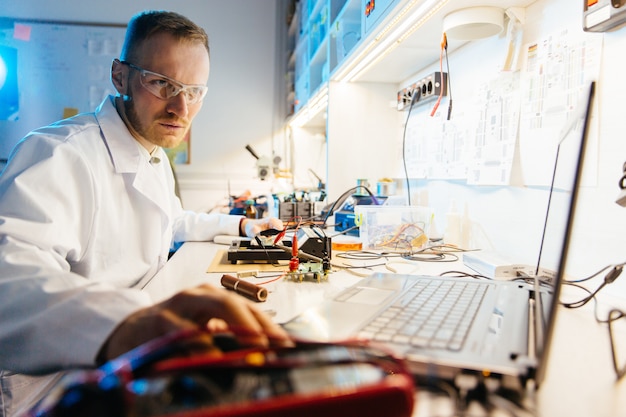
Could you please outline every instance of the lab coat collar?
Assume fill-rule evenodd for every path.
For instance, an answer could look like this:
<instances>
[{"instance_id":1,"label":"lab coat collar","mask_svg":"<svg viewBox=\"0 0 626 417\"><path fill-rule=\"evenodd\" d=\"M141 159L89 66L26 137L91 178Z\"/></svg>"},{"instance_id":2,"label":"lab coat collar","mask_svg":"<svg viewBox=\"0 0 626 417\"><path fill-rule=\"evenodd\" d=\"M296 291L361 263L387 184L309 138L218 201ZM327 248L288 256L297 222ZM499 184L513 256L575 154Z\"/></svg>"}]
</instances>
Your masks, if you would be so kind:
<instances>
[{"instance_id":1,"label":"lab coat collar","mask_svg":"<svg viewBox=\"0 0 626 417\"><path fill-rule=\"evenodd\" d=\"M163 162L152 166L149 161L149 155L147 151L142 153L141 146L131 134L115 108L113 96L108 96L96 110L95 114L103 134L103 138L108 149L116 173L129 175L133 177L132 184L134 188L150 200L163 211L164 219L164 228L167 223L167 209L169 208L168 189L165 183Z\"/></svg>"},{"instance_id":2,"label":"lab coat collar","mask_svg":"<svg viewBox=\"0 0 626 417\"><path fill-rule=\"evenodd\" d=\"M144 162L144 158L137 146L137 141L130 133L127 127L117 112L114 102L115 96L108 96L100 105L96 110L95 114L101 129L114 166L117 173L136 173L140 165Z\"/></svg>"}]
</instances>

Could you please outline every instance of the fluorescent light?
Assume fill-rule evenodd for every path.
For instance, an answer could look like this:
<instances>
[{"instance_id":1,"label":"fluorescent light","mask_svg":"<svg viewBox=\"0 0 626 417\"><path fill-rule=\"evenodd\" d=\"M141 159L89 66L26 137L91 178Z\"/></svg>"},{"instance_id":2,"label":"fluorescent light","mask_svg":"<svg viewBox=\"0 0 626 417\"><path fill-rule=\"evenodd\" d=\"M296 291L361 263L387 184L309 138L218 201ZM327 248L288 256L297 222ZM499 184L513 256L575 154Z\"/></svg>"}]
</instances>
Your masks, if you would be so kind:
<instances>
[{"instance_id":1,"label":"fluorescent light","mask_svg":"<svg viewBox=\"0 0 626 417\"><path fill-rule=\"evenodd\" d=\"M333 78L340 81L343 80L354 81L367 69L373 65L394 49L412 33L421 26L437 12L442 7L449 1L447 0L427 0L425 3L417 0L412 0L396 15L392 21L387 24L361 52L351 61L355 64L344 69Z\"/></svg>"},{"instance_id":2,"label":"fluorescent light","mask_svg":"<svg viewBox=\"0 0 626 417\"><path fill-rule=\"evenodd\" d=\"M299 111L289 123L290 126L295 127L302 127L321 112L321 111L327 107L328 99L328 87L321 88L318 93L308 101L306 105L302 108Z\"/></svg>"}]
</instances>

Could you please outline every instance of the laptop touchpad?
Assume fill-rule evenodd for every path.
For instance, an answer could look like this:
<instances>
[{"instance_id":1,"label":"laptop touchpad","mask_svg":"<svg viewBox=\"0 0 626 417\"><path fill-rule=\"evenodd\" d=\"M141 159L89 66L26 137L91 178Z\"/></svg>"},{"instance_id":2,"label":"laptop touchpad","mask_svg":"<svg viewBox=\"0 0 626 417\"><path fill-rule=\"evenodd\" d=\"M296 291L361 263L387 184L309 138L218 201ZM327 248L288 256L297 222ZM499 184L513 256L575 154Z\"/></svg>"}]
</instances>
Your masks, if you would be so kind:
<instances>
[{"instance_id":1,"label":"laptop touchpad","mask_svg":"<svg viewBox=\"0 0 626 417\"><path fill-rule=\"evenodd\" d=\"M356 303L372 305L376 305L380 304L392 294L395 292L392 290L386 290L374 288L364 287L359 287L357 292L356 291L343 301L352 303Z\"/></svg>"}]
</instances>

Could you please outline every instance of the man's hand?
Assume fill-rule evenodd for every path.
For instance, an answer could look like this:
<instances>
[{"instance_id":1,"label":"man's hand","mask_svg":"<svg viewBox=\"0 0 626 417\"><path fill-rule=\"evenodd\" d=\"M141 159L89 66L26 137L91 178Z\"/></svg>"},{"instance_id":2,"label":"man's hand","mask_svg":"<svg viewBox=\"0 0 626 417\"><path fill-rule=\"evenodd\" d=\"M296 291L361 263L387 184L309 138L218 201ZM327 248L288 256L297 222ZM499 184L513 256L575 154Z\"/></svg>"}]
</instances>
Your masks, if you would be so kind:
<instances>
[{"instance_id":1,"label":"man's hand","mask_svg":"<svg viewBox=\"0 0 626 417\"><path fill-rule=\"evenodd\" d=\"M272 217L257 219L250 219L244 218L240 226L245 235L245 236L253 238L254 237L263 230L272 229L282 230L284 227L283 223L280 219Z\"/></svg>"},{"instance_id":2,"label":"man's hand","mask_svg":"<svg viewBox=\"0 0 626 417\"><path fill-rule=\"evenodd\" d=\"M219 355L220 351L213 342L211 333L232 333L241 347L261 346L291 346L292 342L286 332L250 302L233 293L207 284L183 291L162 302L135 312L124 320L113 332L103 346L98 356L99 363L110 360L150 340L175 331L199 329L209 330L201 338L193 340L189 345L189 354L198 351Z\"/></svg>"}]
</instances>

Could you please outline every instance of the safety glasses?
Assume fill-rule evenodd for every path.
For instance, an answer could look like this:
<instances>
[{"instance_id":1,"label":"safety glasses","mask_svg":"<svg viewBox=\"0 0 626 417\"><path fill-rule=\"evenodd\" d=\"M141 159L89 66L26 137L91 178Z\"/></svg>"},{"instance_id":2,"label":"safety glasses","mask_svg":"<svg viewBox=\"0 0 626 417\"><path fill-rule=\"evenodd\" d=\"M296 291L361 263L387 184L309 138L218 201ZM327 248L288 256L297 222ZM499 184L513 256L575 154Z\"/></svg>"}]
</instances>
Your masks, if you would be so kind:
<instances>
[{"instance_id":1,"label":"safety glasses","mask_svg":"<svg viewBox=\"0 0 626 417\"><path fill-rule=\"evenodd\" d=\"M119 61L123 64L128 66L132 69L140 73L140 83L144 88L158 98L165 100L169 99L183 93L188 104L194 104L202 101L206 94L208 89L206 85L186 85L164 75L155 72L149 71L126 61Z\"/></svg>"}]
</instances>

